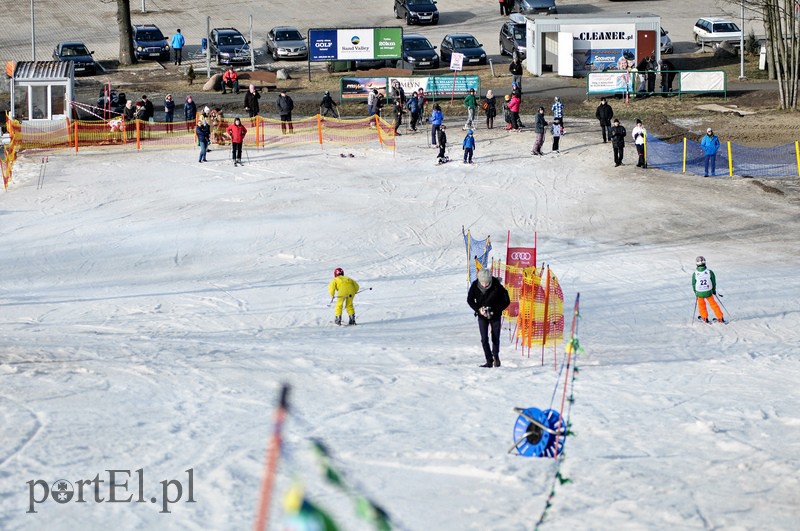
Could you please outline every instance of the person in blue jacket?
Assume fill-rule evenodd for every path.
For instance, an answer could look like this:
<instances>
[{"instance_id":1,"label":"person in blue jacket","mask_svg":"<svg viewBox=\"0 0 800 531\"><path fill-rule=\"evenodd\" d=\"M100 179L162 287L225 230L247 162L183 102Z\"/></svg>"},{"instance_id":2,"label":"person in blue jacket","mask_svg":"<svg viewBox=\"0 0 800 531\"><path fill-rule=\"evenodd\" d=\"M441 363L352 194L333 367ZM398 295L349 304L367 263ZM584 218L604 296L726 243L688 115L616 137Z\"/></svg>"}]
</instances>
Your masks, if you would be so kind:
<instances>
[{"instance_id":1,"label":"person in blue jacket","mask_svg":"<svg viewBox=\"0 0 800 531\"><path fill-rule=\"evenodd\" d=\"M463 160L463 164L472 163L473 153L476 145L472 129L470 129L464 139L463 144L464 155Z\"/></svg>"},{"instance_id":2,"label":"person in blue jacket","mask_svg":"<svg viewBox=\"0 0 800 531\"><path fill-rule=\"evenodd\" d=\"M432 127L431 132L431 136L432 144L434 147L437 143L437 133L439 128L443 122L443 114L441 108L437 103L433 107L433 111L430 116L429 121Z\"/></svg>"},{"instance_id":3,"label":"person in blue jacket","mask_svg":"<svg viewBox=\"0 0 800 531\"><path fill-rule=\"evenodd\" d=\"M185 41L180 29L177 29L177 32L172 36L170 44L174 52L174 61L175 65L181 65L182 57L182 48L184 47Z\"/></svg>"},{"instance_id":4,"label":"person in blue jacket","mask_svg":"<svg viewBox=\"0 0 800 531\"><path fill-rule=\"evenodd\" d=\"M716 155L720 147L720 139L714 134L712 129L708 127L706 136L704 136L700 144L705 154L705 173L704 177L709 177L709 164L711 167L711 175L715 176Z\"/></svg>"}]
</instances>

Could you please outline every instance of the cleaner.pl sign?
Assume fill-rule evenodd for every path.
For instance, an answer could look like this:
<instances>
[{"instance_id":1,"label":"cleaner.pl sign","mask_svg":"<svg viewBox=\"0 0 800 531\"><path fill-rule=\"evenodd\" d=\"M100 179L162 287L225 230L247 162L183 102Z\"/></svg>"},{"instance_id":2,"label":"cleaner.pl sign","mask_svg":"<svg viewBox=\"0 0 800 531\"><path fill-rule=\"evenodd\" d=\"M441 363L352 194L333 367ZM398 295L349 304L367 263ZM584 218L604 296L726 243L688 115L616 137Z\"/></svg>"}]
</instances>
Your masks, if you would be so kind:
<instances>
[{"instance_id":1,"label":"cleaner.pl sign","mask_svg":"<svg viewBox=\"0 0 800 531\"><path fill-rule=\"evenodd\" d=\"M391 59L401 59L402 28L398 27L385 28L329 29L309 29L309 39L310 61L316 61Z\"/></svg>"}]
</instances>

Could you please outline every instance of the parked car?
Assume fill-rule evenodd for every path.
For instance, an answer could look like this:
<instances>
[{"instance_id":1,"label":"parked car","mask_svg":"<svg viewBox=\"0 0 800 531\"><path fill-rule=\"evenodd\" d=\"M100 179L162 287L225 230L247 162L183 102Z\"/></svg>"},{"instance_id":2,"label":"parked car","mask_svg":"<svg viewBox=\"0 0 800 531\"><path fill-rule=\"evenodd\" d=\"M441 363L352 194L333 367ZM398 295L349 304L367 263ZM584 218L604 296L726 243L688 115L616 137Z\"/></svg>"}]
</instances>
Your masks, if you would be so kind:
<instances>
[{"instance_id":1,"label":"parked car","mask_svg":"<svg viewBox=\"0 0 800 531\"><path fill-rule=\"evenodd\" d=\"M517 0L516 3L519 13L526 14L557 14L557 8L555 4L555 0Z\"/></svg>"},{"instance_id":2,"label":"parked car","mask_svg":"<svg viewBox=\"0 0 800 531\"><path fill-rule=\"evenodd\" d=\"M513 55L515 51L522 60L526 55L526 19L521 14L512 14L501 28L499 38L500 55Z\"/></svg>"},{"instance_id":3,"label":"parked car","mask_svg":"<svg viewBox=\"0 0 800 531\"><path fill-rule=\"evenodd\" d=\"M704 17L697 20L693 29L695 37L695 42L699 44L706 42L717 43L724 41L731 41L733 45L738 45L742 36L742 30L734 23L726 19L711 17Z\"/></svg>"},{"instance_id":4,"label":"parked car","mask_svg":"<svg viewBox=\"0 0 800 531\"><path fill-rule=\"evenodd\" d=\"M407 25L418 24L438 24L439 18L439 12L436 6L436 0L394 0L394 14L396 18L404 18Z\"/></svg>"},{"instance_id":5,"label":"parked car","mask_svg":"<svg viewBox=\"0 0 800 531\"><path fill-rule=\"evenodd\" d=\"M404 34L402 41L402 60L414 66L414 68L439 68L440 64L440 60L439 56L435 50L437 47L432 45L426 37L418 34Z\"/></svg>"},{"instance_id":6,"label":"parked car","mask_svg":"<svg viewBox=\"0 0 800 531\"><path fill-rule=\"evenodd\" d=\"M170 56L170 49L167 39L156 25L150 24L145 24L141 25L133 25L133 36L134 52L137 59L148 59L169 60Z\"/></svg>"},{"instance_id":7,"label":"parked car","mask_svg":"<svg viewBox=\"0 0 800 531\"><path fill-rule=\"evenodd\" d=\"M352 62L352 70L364 70L384 68L386 65L386 61L382 59L366 59L364 60L356 60Z\"/></svg>"},{"instance_id":8,"label":"parked car","mask_svg":"<svg viewBox=\"0 0 800 531\"><path fill-rule=\"evenodd\" d=\"M267 51L275 61L282 59L307 59L309 53L307 44L304 37L296 27L284 26L280 26L271 29L267 35L266 44Z\"/></svg>"},{"instance_id":9,"label":"parked car","mask_svg":"<svg viewBox=\"0 0 800 531\"><path fill-rule=\"evenodd\" d=\"M94 51L89 51L85 44L77 41L61 42L54 48L53 55L53 59L57 61L70 61L74 63L74 70L75 74L83 74L92 75L96 73L96 65L93 58Z\"/></svg>"},{"instance_id":10,"label":"parked car","mask_svg":"<svg viewBox=\"0 0 800 531\"><path fill-rule=\"evenodd\" d=\"M243 64L251 64L250 42L235 28L212 28L208 41L210 52L215 57L218 65Z\"/></svg>"},{"instance_id":11,"label":"parked car","mask_svg":"<svg viewBox=\"0 0 800 531\"><path fill-rule=\"evenodd\" d=\"M660 46L661 54L672 54L674 50L672 41L668 34L669 32L665 30L661 26L660 31Z\"/></svg>"},{"instance_id":12,"label":"parked car","mask_svg":"<svg viewBox=\"0 0 800 531\"><path fill-rule=\"evenodd\" d=\"M453 51L454 52L465 54L463 65L487 64L487 56L482 46L475 37L470 34L461 33L455 34L447 34L443 39L440 46L440 53L442 61L449 65Z\"/></svg>"}]
</instances>

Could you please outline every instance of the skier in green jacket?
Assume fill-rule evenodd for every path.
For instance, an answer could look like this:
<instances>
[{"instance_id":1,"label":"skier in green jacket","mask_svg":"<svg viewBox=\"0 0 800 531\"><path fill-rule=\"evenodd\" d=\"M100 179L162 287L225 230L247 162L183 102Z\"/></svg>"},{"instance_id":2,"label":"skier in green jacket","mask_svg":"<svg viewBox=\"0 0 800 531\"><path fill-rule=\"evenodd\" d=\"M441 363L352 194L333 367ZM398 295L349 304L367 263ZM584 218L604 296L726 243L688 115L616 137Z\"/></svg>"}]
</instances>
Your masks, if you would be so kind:
<instances>
[{"instance_id":1,"label":"skier in green jacket","mask_svg":"<svg viewBox=\"0 0 800 531\"><path fill-rule=\"evenodd\" d=\"M702 256L696 257L696 270L692 276L692 286L697 299L697 304L700 314L697 318L707 323L709 322L706 300L711 307L718 321L723 323L725 322L723 314L714 296L716 293L716 281L714 272L706 267L706 259Z\"/></svg>"}]
</instances>

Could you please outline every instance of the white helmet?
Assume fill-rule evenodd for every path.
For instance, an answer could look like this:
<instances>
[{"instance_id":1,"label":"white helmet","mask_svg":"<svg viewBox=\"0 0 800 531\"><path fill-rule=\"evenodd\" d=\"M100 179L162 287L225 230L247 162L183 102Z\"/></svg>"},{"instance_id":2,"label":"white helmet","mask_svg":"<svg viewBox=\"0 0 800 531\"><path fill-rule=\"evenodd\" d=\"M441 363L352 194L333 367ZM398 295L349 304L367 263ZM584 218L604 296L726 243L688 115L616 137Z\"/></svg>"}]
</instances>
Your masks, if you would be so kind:
<instances>
[{"instance_id":1,"label":"white helmet","mask_svg":"<svg viewBox=\"0 0 800 531\"><path fill-rule=\"evenodd\" d=\"M706 265L706 261L704 257L702 256L698 256L696 259L696 266L701 267L699 266L704 266Z\"/></svg>"}]
</instances>

